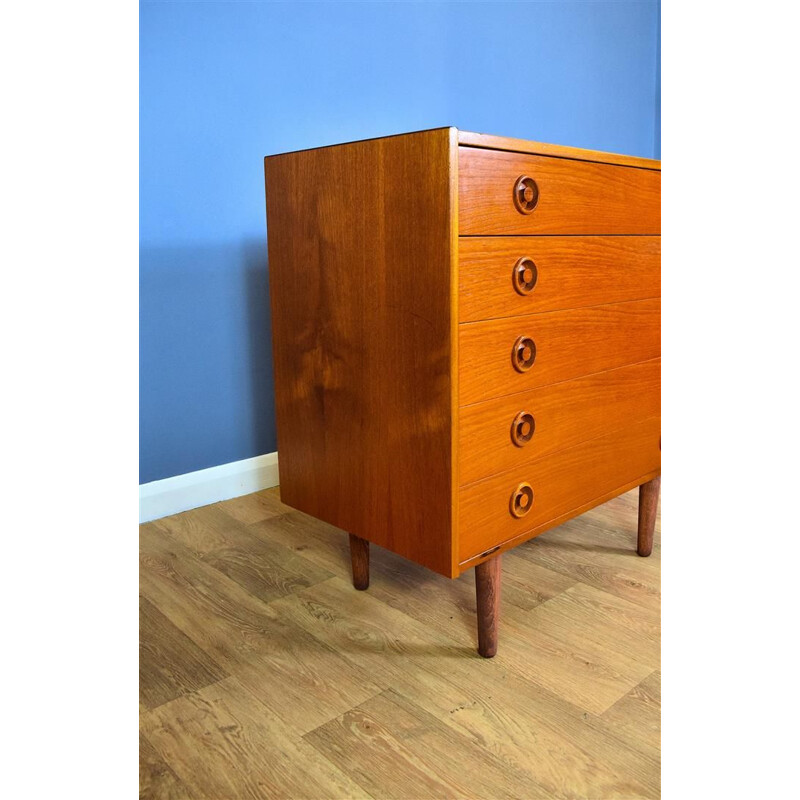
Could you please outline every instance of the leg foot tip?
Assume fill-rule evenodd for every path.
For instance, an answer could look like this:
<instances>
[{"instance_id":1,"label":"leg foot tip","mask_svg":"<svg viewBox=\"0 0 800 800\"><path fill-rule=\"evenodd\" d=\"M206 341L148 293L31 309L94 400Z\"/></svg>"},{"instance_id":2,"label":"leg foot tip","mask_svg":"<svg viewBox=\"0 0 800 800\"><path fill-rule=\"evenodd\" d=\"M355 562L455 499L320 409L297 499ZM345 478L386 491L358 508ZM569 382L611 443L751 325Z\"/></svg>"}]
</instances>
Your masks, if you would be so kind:
<instances>
[{"instance_id":1,"label":"leg foot tip","mask_svg":"<svg viewBox=\"0 0 800 800\"><path fill-rule=\"evenodd\" d=\"M477 652L484 658L492 658L496 655L498 648L498 643L496 638L494 641L482 641L482 637L479 637Z\"/></svg>"}]
</instances>

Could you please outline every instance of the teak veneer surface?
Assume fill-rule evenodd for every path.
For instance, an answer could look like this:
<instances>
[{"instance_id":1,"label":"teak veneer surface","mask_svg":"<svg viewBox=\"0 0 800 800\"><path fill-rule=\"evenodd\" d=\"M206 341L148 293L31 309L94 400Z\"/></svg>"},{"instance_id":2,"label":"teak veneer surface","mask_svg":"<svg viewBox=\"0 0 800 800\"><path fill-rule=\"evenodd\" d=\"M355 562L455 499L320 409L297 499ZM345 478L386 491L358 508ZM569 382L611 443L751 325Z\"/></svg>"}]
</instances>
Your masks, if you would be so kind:
<instances>
[{"instance_id":1,"label":"teak veneer surface","mask_svg":"<svg viewBox=\"0 0 800 800\"><path fill-rule=\"evenodd\" d=\"M592 502L634 477L644 477L660 466L659 432L661 419L653 418L575 445L537 460L462 488L460 507L460 556L463 561L524 534L581 504ZM534 505L525 517L516 519L507 512L512 491L523 480L535 487Z\"/></svg>"},{"instance_id":2,"label":"teak veneer surface","mask_svg":"<svg viewBox=\"0 0 800 800\"><path fill-rule=\"evenodd\" d=\"M461 409L459 424L459 473L461 485L469 484L487 476L522 466L543 456L660 414L660 358L597 373L588 376L470 405ZM519 447L513 442L510 433L512 421L519 412L530 413L536 422L531 440Z\"/></svg>"},{"instance_id":3,"label":"teak veneer surface","mask_svg":"<svg viewBox=\"0 0 800 800\"><path fill-rule=\"evenodd\" d=\"M487 481L522 473L535 463L536 506L525 519L553 515L526 529L537 533L660 474L655 427L646 441L631 435L659 412L660 326L660 163L652 160L466 132L445 128L271 156L265 160L278 441L283 500L295 508L352 534L354 579L359 587L368 583L368 542L376 543L450 578L492 555L472 545L520 523L507 506L491 503L495 517L482 533L483 516L464 512L464 502ZM603 442L610 472L589 477L584 488L555 467L547 480L541 471ZM537 425L532 441L519 448L512 441L512 419L532 413ZM537 283L531 292L512 281L512 271L521 258L536 263ZM534 341L537 355L530 369L520 371L519 356L532 353L525 336ZM496 546L502 551L522 537L512 534Z\"/></svg>"},{"instance_id":4,"label":"teak veneer surface","mask_svg":"<svg viewBox=\"0 0 800 800\"><path fill-rule=\"evenodd\" d=\"M462 406L499 396L511 394L660 356L660 299L652 299L463 324L459 325L460 373L460 402ZM525 372L517 372L512 362L512 346L519 336L531 337L536 345L536 357L532 368Z\"/></svg>"},{"instance_id":5,"label":"teak veneer surface","mask_svg":"<svg viewBox=\"0 0 800 800\"><path fill-rule=\"evenodd\" d=\"M451 130L441 130L300 152L265 159L278 444L284 499L290 505L445 574L451 574L452 400L451 260L454 194L451 190Z\"/></svg>"},{"instance_id":6,"label":"teak veneer surface","mask_svg":"<svg viewBox=\"0 0 800 800\"><path fill-rule=\"evenodd\" d=\"M459 147L459 234L464 235L600 234L660 235L660 192L661 174L659 170L637 169L615 165L464 147ZM539 198L535 211L528 214L519 214L512 200L512 187L519 176L531 176L538 184Z\"/></svg>"},{"instance_id":7,"label":"teak veneer surface","mask_svg":"<svg viewBox=\"0 0 800 800\"><path fill-rule=\"evenodd\" d=\"M610 236L514 237L459 237L459 321L467 322L650 298L660 297L660 236ZM523 258L532 260L537 268L537 283L529 294L521 294L513 288L512 275L515 264Z\"/></svg>"}]
</instances>

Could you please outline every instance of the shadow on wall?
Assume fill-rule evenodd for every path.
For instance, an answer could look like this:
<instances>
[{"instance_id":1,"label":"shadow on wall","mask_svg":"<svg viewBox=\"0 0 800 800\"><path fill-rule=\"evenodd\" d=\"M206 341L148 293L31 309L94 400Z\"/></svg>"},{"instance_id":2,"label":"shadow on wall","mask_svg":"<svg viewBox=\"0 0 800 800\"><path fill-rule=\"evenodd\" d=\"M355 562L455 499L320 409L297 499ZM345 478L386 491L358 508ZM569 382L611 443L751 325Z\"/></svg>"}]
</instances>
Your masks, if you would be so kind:
<instances>
[{"instance_id":1,"label":"shadow on wall","mask_svg":"<svg viewBox=\"0 0 800 800\"><path fill-rule=\"evenodd\" d=\"M277 450L276 444L266 237L183 247L142 247L140 251L140 430L141 451L140 484Z\"/></svg>"}]
</instances>

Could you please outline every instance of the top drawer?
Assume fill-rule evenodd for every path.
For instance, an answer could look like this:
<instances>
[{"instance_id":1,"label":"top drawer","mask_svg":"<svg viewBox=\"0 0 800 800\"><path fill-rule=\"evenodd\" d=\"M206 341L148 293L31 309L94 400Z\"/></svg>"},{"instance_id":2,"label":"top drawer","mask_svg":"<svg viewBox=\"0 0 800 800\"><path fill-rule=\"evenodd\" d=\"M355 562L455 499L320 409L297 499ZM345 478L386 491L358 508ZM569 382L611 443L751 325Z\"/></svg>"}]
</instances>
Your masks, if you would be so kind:
<instances>
[{"instance_id":1,"label":"top drawer","mask_svg":"<svg viewBox=\"0 0 800 800\"><path fill-rule=\"evenodd\" d=\"M660 171L559 158L504 152L459 146L459 231L460 235L603 234L660 234Z\"/></svg>"}]
</instances>

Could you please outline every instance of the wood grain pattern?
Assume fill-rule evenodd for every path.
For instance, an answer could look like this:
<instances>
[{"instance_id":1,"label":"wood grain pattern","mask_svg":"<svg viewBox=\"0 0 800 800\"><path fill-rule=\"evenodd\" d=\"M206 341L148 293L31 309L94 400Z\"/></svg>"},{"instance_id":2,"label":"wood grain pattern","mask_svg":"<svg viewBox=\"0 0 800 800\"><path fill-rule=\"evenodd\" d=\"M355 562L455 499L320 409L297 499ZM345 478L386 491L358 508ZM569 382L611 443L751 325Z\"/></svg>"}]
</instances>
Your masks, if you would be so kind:
<instances>
[{"instance_id":1,"label":"wood grain pattern","mask_svg":"<svg viewBox=\"0 0 800 800\"><path fill-rule=\"evenodd\" d=\"M637 491L632 491L518 547L503 558L503 637L497 657L486 661L475 653L475 588L470 574L451 581L380 548L372 548L372 587L365 594L351 589L347 533L280 504L272 490L218 506L226 514L230 503L249 517L268 500L279 514L252 522L246 531L266 544L264 552L285 547L287 555L270 559L274 565L309 566L306 582L322 581L268 602L254 596L166 532L191 530L198 541L210 542L227 528L209 507L191 513L191 527L175 517L168 526L143 525L143 591L156 608L211 655L217 654L232 677L143 713L141 728L150 737L141 750L141 798L409 796L412 785L416 796L563 798L656 798L659 794L659 674L649 667L657 657L659 526L656 522L653 554L648 560L635 557ZM142 627L143 640L162 636L148 621Z\"/></svg>"},{"instance_id":2,"label":"wood grain pattern","mask_svg":"<svg viewBox=\"0 0 800 800\"><path fill-rule=\"evenodd\" d=\"M376 714L371 708L377 700L372 700L306 735L307 741L341 770L356 777L374 797L401 800L408 798L446 798L459 796L458 788L465 790L463 784L454 784L443 775L437 764L431 762L429 753L420 753L413 740L409 744L395 734L393 720L381 719L380 711Z\"/></svg>"},{"instance_id":3,"label":"wood grain pattern","mask_svg":"<svg viewBox=\"0 0 800 800\"><path fill-rule=\"evenodd\" d=\"M478 658L472 649L460 646L461 635L437 635L435 629L444 629L443 621L433 627L411 620L406 614L388 609L371 594L353 593L344 580L335 579L277 604L308 631L314 631L328 643L362 662L368 660L377 678L416 703L460 735L497 755L507 767L506 781L512 776L518 789L509 796L546 796L569 797L575 786L621 785L631 780L639 766L643 775L651 774L651 765L628 763L615 778L607 765L614 763L621 766L620 751L600 736L589 735L581 740L587 748L581 755L569 737L570 720L577 721L568 703L551 702L557 695L535 691L536 682L518 680L518 669L525 668L515 660L512 665L504 654L490 663ZM464 769L472 757L463 745L452 750L450 757ZM342 744L343 756L366 765L375 761L349 749L353 745ZM475 788L473 796L495 798L500 784L493 787ZM383 770L377 762L364 770L374 780ZM618 681L617 698L634 684L628 681ZM524 777L525 772L543 784L541 790ZM584 669L585 692L590 691L589 669ZM396 734L393 715L387 719L389 731ZM480 771L475 762L468 774ZM530 758L534 744L538 758ZM588 788L584 796L596 796ZM589 721L578 715L584 725Z\"/></svg>"},{"instance_id":4,"label":"wood grain pattern","mask_svg":"<svg viewBox=\"0 0 800 800\"><path fill-rule=\"evenodd\" d=\"M653 359L580 378L466 406L460 410L458 458L460 482L462 486L503 471L519 468L543 456L660 414L660 359ZM536 421L533 436L522 447L514 445L509 429L513 419L522 411L530 413Z\"/></svg>"},{"instance_id":5,"label":"wood grain pattern","mask_svg":"<svg viewBox=\"0 0 800 800\"><path fill-rule=\"evenodd\" d=\"M278 498L270 495L257 493L236 498L225 502L224 508L226 515L246 524L251 524L280 515L282 507Z\"/></svg>"},{"instance_id":6,"label":"wood grain pattern","mask_svg":"<svg viewBox=\"0 0 800 800\"><path fill-rule=\"evenodd\" d=\"M460 554L463 561L521 535L623 484L633 475L644 476L660 467L660 420L655 418L557 452L525 466L476 483L462 489L459 525L460 533ZM530 483L534 490L534 505L529 514L517 520L509 511L509 496L521 480Z\"/></svg>"},{"instance_id":7,"label":"wood grain pattern","mask_svg":"<svg viewBox=\"0 0 800 800\"><path fill-rule=\"evenodd\" d=\"M610 639L615 642L615 652L638 662L649 670L657 668L660 662L660 614L657 610L644 607L582 583L578 583L558 595L554 602L540 605L527 619L540 630L556 636L572 636L578 634L583 641L589 641L598 646L605 646Z\"/></svg>"},{"instance_id":8,"label":"wood grain pattern","mask_svg":"<svg viewBox=\"0 0 800 800\"><path fill-rule=\"evenodd\" d=\"M330 576L328 572L317 568L296 554L253 535L245 523L230 514L257 522L276 517L275 511L265 517L260 512L269 507L268 499L262 497L246 506L242 498L237 498L223 508L217 504L159 520L153 524L163 529L176 541L184 545L210 564L259 598L267 601L292 592Z\"/></svg>"},{"instance_id":9,"label":"wood grain pattern","mask_svg":"<svg viewBox=\"0 0 800 800\"><path fill-rule=\"evenodd\" d=\"M459 325L460 369L460 402L462 406L651 359L660 357L660 299L654 299L464 324ZM522 374L514 369L511 357L513 343L522 335L532 338L536 345L536 359L532 368Z\"/></svg>"},{"instance_id":10,"label":"wood grain pattern","mask_svg":"<svg viewBox=\"0 0 800 800\"><path fill-rule=\"evenodd\" d=\"M464 322L660 297L660 237L636 236L515 237L461 237L459 241L459 320ZM530 258L537 267L536 287L528 294L523 295L514 290L512 284L512 270L519 258Z\"/></svg>"},{"instance_id":11,"label":"wood grain pattern","mask_svg":"<svg viewBox=\"0 0 800 800\"><path fill-rule=\"evenodd\" d=\"M359 775L373 795L401 800L429 798L500 797L512 798L525 776L518 770L502 762L487 750L463 738L424 709L397 692L386 691L351 712L306 736L309 741L345 772ZM529 796L539 798L552 796L529 776L526 782ZM467 777L451 756L456 749L460 752L460 757L471 760L474 768Z\"/></svg>"},{"instance_id":12,"label":"wood grain pattern","mask_svg":"<svg viewBox=\"0 0 800 800\"><path fill-rule=\"evenodd\" d=\"M633 746L651 756L657 758L660 751L661 737L660 733L661 711L660 672L655 670L650 676L636 686L626 695L603 713L602 719L609 724L614 726L618 736Z\"/></svg>"},{"instance_id":13,"label":"wood grain pattern","mask_svg":"<svg viewBox=\"0 0 800 800\"><path fill-rule=\"evenodd\" d=\"M276 404L282 492L285 503L448 575L452 573L451 526L452 455L451 311L452 214L451 131L440 130L272 157L265 160Z\"/></svg>"},{"instance_id":14,"label":"wood grain pattern","mask_svg":"<svg viewBox=\"0 0 800 800\"><path fill-rule=\"evenodd\" d=\"M140 800L192 800L193 795L142 734L140 732L139 743L139 794Z\"/></svg>"},{"instance_id":15,"label":"wood grain pattern","mask_svg":"<svg viewBox=\"0 0 800 800\"><path fill-rule=\"evenodd\" d=\"M251 530L260 537L299 554L306 560L335 574L343 568L351 571L351 561L347 534L323 521L284 506L288 511L279 517L251 526Z\"/></svg>"},{"instance_id":16,"label":"wood grain pattern","mask_svg":"<svg viewBox=\"0 0 800 800\"><path fill-rule=\"evenodd\" d=\"M657 507L659 503L661 476L642 484L639 491L638 529L637 553L643 557L651 556Z\"/></svg>"},{"instance_id":17,"label":"wood grain pattern","mask_svg":"<svg viewBox=\"0 0 800 800\"><path fill-rule=\"evenodd\" d=\"M376 689L366 673L311 637L289 625L272 608L216 568L198 559L190 550L171 538L161 526L149 523L140 527L140 591L155 607L228 673L236 665L236 677L274 713L292 722L298 729L309 730L375 693ZM309 569L309 576L320 574ZM151 631L145 640L156 635Z\"/></svg>"},{"instance_id":18,"label":"wood grain pattern","mask_svg":"<svg viewBox=\"0 0 800 800\"><path fill-rule=\"evenodd\" d=\"M475 569L475 580L477 604L478 644L478 653L485 658L492 658L497 654L502 580L502 556L498 555L478 565Z\"/></svg>"},{"instance_id":19,"label":"wood grain pattern","mask_svg":"<svg viewBox=\"0 0 800 800\"><path fill-rule=\"evenodd\" d=\"M592 756L580 756L570 741L568 704L548 707L546 725L538 715L544 696L532 697L535 681L514 679L520 672L529 677L531 670L523 664L531 655L520 651L531 634L530 627L518 634L521 646L510 661L505 650L506 637L496 662L497 668L476 669L475 662L482 662L471 647L463 646L463 633L459 626L447 626L449 607L431 604L427 614L440 616L436 623L420 622L401 610L388 609L374 594L352 592L345 574L275 604L287 618L323 639L326 643L359 663L368 665L374 680L394 687L406 697L425 699L421 707L457 730L503 756L503 761L535 772L537 777L562 786L610 784L630 779L637 767L629 763L617 779ZM551 667L559 670L569 664L571 686L580 685L581 697L591 694L594 673L602 670L604 674L623 661L613 653L613 641L603 650L594 647L592 667L577 663L555 639L550 658ZM636 684L630 672L614 679L615 693L605 690L603 697L611 702ZM554 749L531 760L530 748L540 734ZM525 619L527 613L518 613L505 601L504 620ZM613 745L602 755L605 764L619 763L619 752L613 757ZM519 581L536 577L536 573L517 573ZM560 733L546 729L552 725L564 727ZM532 725L537 735L531 737L525 724ZM373 584L377 589L380 579L376 569ZM474 615L468 621L470 631L474 632ZM516 747L509 748L509 736L516 740ZM591 752L597 754L598 739L594 741ZM529 747L523 758L520 743ZM433 581L443 580L428 572ZM382 768L376 764L372 776ZM645 775L651 768L641 765ZM596 796L588 789L584 796ZM467 587L475 589L468 578Z\"/></svg>"},{"instance_id":20,"label":"wood grain pattern","mask_svg":"<svg viewBox=\"0 0 800 800\"><path fill-rule=\"evenodd\" d=\"M660 171L497 151L459 146L459 231L461 235L606 234L660 234ZM514 205L513 190L516 181L521 174L534 178L539 190L538 204L532 214L520 214Z\"/></svg>"},{"instance_id":21,"label":"wood grain pattern","mask_svg":"<svg viewBox=\"0 0 800 800\"><path fill-rule=\"evenodd\" d=\"M139 660L140 706L151 709L224 678L227 674L216 661L198 646L145 598L140 597L140 630L148 634L140 639Z\"/></svg>"},{"instance_id":22,"label":"wood grain pattern","mask_svg":"<svg viewBox=\"0 0 800 800\"><path fill-rule=\"evenodd\" d=\"M661 162L657 160L574 147L539 142L458 130L458 142L462 145L488 149L559 157L564 158L648 169L661 170Z\"/></svg>"},{"instance_id":23,"label":"wood grain pattern","mask_svg":"<svg viewBox=\"0 0 800 800\"><path fill-rule=\"evenodd\" d=\"M368 794L355 782L322 757L284 722L273 714L234 676L220 683L156 709L144 720L143 727L148 739L195 796L215 798L247 798L251 800L297 798L369 798ZM236 768L241 763L247 763L247 769Z\"/></svg>"},{"instance_id":24,"label":"wood grain pattern","mask_svg":"<svg viewBox=\"0 0 800 800\"><path fill-rule=\"evenodd\" d=\"M555 623L546 615L548 603L532 611L523 621L511 620L504 624L504 641L500 649L501 656L510 658L523 676L593 714L602 714L624 693L647 677L653 669L647 664L607 645L614 637L617 626L606 619L599 625L593 620L576 613L573 609L561 608L569 622L566 626ZM592 626L596 635L604 638L600 644L585 635ZM514 631L516 635L507 643L508 631ZM560 596L551 602L560 604ZM525 646L521 645L525 637L529 638Z\"/></svg>"}]
</instances>

